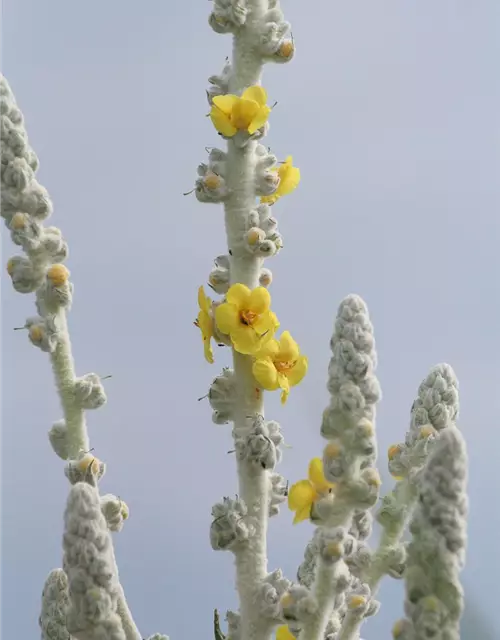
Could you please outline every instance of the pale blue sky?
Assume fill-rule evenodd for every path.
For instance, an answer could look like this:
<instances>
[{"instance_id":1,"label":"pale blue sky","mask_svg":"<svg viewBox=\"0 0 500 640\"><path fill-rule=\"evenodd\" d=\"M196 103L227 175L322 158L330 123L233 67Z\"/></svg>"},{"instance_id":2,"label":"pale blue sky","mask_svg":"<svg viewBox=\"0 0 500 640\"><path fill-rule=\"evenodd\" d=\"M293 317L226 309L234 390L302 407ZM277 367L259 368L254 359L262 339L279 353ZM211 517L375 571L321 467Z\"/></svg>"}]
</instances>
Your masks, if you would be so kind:
<instances>
[{"instance_id":1,"label":"pale blue sky","mask_svg":"<svg viewBox=\"0 0 500 640\"><path fill-rule=\"evenodd\" d=\"M282 0L297 43L297 57L290 65L266 68L264 82L275 108L267 142L281 159L291 152L304 177L298 191L274 207L286 248L268 264L275 276L272 291L275 310L310 358L310 373L283 409L274 395L267 402L267 416L280 421L290 445L278 470L292 481L304 476L309 458L321 452L320 417L328 399L325 387L330 337L337 305L347 293L359 293L369 305L377 339L380 378L384 392L377 423L385 490L393 483L385 471L385 448L403 438L416 388L431 366L445 360L453 366L461 382L461 420L470 455L470 541L464 581L471 614L483 618L499 638L498 606L499 454L499 316L500 94L500 4L494 0L380 1ZM193 186L197 165L205 159L204 147L220 143L206 115L206 77L219 72L231 47L230 37L213 34L207 24L210 3L199 0L90 0L86 2L3 0L3 69L25 115L31 142L42 161L39 178L53 197L55 212L50 223L60 226L69 243L75 298L70 324L78 373L114 374L107 384L109 405L88 416L92 445L109 467L102 489L120 495L130 505L131 519L115 540L121 574L131 607L144 636L160 630L175 639L210 636L213 607L225 611L236 603L231 555L211 552L208 537L211 504L237 489L228 428L212 426L208 404L197 401L221 367L229 364L229 352L217 351L213 368L203 361L199 332L193 327L197 287L206 280L213 257L225 251L222 210L181 195ZM3 343L2 515L2 630L7 638L37 638L40 593L47 573L61 562L62 513L68 488L61 463L50 450L46 432L61 415L47 356L32 347L24 334L10 330L34 313L33 298L14 293L4 272L2 279ZM270 525L270 570L279 566L293 578L312 525L291 526L291 514L285 510ZM382 610L364 629L365 640L385 639L402 609L401 587L387 580L381 590ZM3 262L16 252L3 231ZM475 627L476 636L487 640L488 631Z\"/></svg>"}]
</instances>

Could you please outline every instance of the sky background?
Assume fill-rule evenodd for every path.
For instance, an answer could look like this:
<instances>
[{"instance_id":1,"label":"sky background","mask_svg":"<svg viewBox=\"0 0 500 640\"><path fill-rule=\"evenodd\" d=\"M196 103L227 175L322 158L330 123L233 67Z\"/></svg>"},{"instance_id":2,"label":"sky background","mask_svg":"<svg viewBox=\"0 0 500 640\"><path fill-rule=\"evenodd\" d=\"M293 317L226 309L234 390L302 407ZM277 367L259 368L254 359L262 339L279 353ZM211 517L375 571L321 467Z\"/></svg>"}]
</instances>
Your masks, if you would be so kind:
<instances>
[{"instance_id":1,"label":"sky background","mask_svg":"<svg viewBox=\"0 0 500 640\"><path fill-rule=\"evenodd\" d=\"M277 394L267 394L266 413L281 423L290 448L278 470L293 482L305 476L309 459L321 453L320 418L329 398L325 387L331 333L338 303L349 293L360 294L368 304L376 332L382 397L377 424L384 492L392 488L384 454L389 445L403 439L416 389L432 364L449 362L461 383L461 428L468 442L470 461L469 561L463 575L467 599L466 622L473 638L499 638L498 596L500 511L498 466L500 393L499 271L500 139L500 4L494 0L382 1L283 0L282 6L292 25L298 53L290 65L266 67L263 81L274 109L267 143L281 160L290 153L303 174L300 188L273 208L286 246L267 266L273 270L273 308L309 357L310 373L282 409ZM212 609L236 607L232 555L211 552L208 535L212 503L237 490L229 427L212 426L209 403L196 401L230 358L229 350L216 350L216 365L205 364L198 330L191 324L197 313L196 288L206 280L214 257L226 251L222 208L181 195L193 187L197 165L206 159L204 148L220 141L207 117L207 77L220 71L231 48L230 37L214 34L206 23L211 4L201 0L88 0L84 2L3 0L3 68L25 116L30 140L41 161L39 180L50 191L55 211L50 223L60 227L69 243L74 302L69 321L78 373L113 374L106 384L109 404L88 416L92 447L109 466L101 490L118 494L130 505L131 517L115 541L122 582L144 638L158 630L174 639L211 636ZM61 564L62 517L68 490L62 463L50 449L46 432L61 415L47 355L31 346L25 334L11 331L34 312L33 297L16 294L2 271L2 630L6 638L36 638L42 586L49 570ZM269 564L293 578L313 529L308 522L292 528L292 515L285 509L270 523ZM383 608L364 628L365 640L385 639L402 610L402 585L386 579L380 592ZM2 227L3 264L16 251Z\"/></svg>"}]
</instances>

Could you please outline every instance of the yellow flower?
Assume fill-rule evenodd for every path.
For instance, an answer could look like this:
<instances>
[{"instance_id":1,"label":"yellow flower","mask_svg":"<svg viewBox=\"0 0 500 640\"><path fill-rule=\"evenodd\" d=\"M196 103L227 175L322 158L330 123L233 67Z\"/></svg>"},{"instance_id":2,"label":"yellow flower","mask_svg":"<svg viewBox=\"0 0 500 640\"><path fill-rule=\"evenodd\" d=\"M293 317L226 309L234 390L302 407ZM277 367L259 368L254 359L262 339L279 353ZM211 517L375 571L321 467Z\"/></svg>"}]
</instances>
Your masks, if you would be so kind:
<instances>
[{"instance_id":1,"label":"yellow flower","mask_svg":"<svg viewBox=\"0 0 500 640\"><path fill-rule=\"evenodd\" d=\"M273 339L266 343L256 355L256 359L253 365L253 375L262 388L270 390L282 389L281 401L285 404L291 387L300 383L306 374L308 366L308 361L306 356L300 354L299 348L288 331L284 331L279 340Z\"/></svg>"},{"instance_id":2,"label":"yellow flower","mask_svg":"<svg viewBox=\"0 0 500 640\"><path fill-rule=\"evenodd\" d=\"M261 197L261 203L273 204L281 197L290 193L296 189L300 181L300 170L292 165L292 156L288 156L284 162L278 167L271 170L276 171L280 179L280 181L276 191L270 195Z\"/></svg>"},{"instance_id":3,"label":"yellow flower","mask_svg":"<svg viewBox=\"0 0 500 640\"><path fill-rule=\"evenodd\" d=\"M246 89L241 96L242 97L230 94L217 96L213 98L213 104L210 113L210 117L214 125L218 132L227 137L233 137L239 130L246 131L252 135L265 124L272 109L267 104L267 95L265 90L261 86L255 85Z\"/></svg>"},{"instance_id":4,"label":"yellow flower","mask_svg":"<svg viewBox=\"0 0 500 640\"><path fill-rule=\"evenodd\" d=\"M49 268L47 272L47 277L51 282L54 287L60 287L64 285L67 281L69 277L69 270L62 264L56 263Z\"/></svg>"},{"instance_id":5,"label":"yellow flower","mask_svg":"<svg viewBox=\"0 0 500 640\"><path fill-rule=\"evenodd\" d=\"M295 637L290 630L288 626L289 625L282 625L277 628L276 633L276 640L295 640Z\"/></svg>"},{"instance_id":6,"label":"yellow flower","mask_svg":"<svg viewBox=\"0 0 500 640\"><path fill-rule=\"evenodd\" d=\"M295 516L293 522L295 524L310 518L312 508L315 502L330 492L334 485L326 480L323 471L323 464L321 458L313 458L309 464L308 479L297 482L290 488L288 498L288 505L291 511L295 511Z\"/></svg>"},{"instance_id":7,"label":"yellow flower","mask_svg":"<svg viewBox=\"0 0 500 640\"><path fill-rule=\"evenodd\" d=\"M254 355L267 341L271 340L279 325L276 315L270 311L271 296L265 287L258 287L252 290L242 284L237 283L231 286L226 295L226 301L218 306L215 311L217 329L222 333L230 336L234 349L241 354Z\"/></svg>"},{"instance_id":8,"label":"yellow flower","mask_svg":"<svg viewBox=\"0 0 500 640\"><path fill-rule=\"evenodd\" d=\"M201 286L198 291L198 302L200 309L196 320L194 324L201 330L202 338L204 346L204 351L205 359L212 365L214 361L213 352L211 344L211 340L213 336L213 320L211 314L211 299L206 296L204 292L203 286Z\"/></svg>"}]
</instances>

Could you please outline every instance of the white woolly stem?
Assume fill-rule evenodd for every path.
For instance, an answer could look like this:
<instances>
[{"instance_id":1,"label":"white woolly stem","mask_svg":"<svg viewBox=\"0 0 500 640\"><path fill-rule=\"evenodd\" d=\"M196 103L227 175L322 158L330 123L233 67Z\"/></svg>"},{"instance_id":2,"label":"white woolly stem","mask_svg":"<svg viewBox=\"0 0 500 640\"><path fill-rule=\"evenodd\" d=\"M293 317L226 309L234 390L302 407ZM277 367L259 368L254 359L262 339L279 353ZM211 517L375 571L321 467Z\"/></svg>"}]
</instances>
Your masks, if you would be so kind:
<instances>
[{"instance_id":1,"label":"white woolly stem","mask_svg":"<svg viewBox=\"0 0 500 640\"><path fill-rule=\"evenodd\" d=\"M74 387L76 376L70 338L68 330L66 312L63 308L57 312L58 336L57 346L51 356L51 362L67 428L68 458L76 458L81 451L86 451L90 449L84 410L75 402Z\"/></svg>"},{"instance_id":2,"label":"white woolly stem","mask_svg":"<svg viewBox=\"0 0 500 640\"><path fill-rule=\"evenodd\" d=\"M384 528L381 535L377 549L372 557L372 561L367 570L365 575L360 579L368 584L373 595L376 593L380 582L386 573L386 569L384 560L389 549L400 542L413 509L416 498L415 490L413 484L406 478L399 481L394 491L400 504L405 505L406 517L400 519L398 523L388 528Z\"/></svg>"},{"instance_id":3,"label":"white woolly stem","mask_svg":"<svg viewBox=\"0 0 500 640\"><path fill-rule=\"evenodd\" d=\"M360 628L364 620L365 619L354 611L348 611L343 621L342 627L338 633L337 640L359 640L360 636Z\"/></svg>"},{"instance_id":4,"label":"white woolly stem","mask_svg":"<svg viewBox=\"0 0 500 640\"><path fill-rule=\"evenodd\" d=\"M331 617L337 595L336 582L342 571L345 567L343 561L341 560L333 564L324 562L320 557L318 562L313 590L318 609L305 623L299 636L299 640L323 640L328 623Z\"/></svg>"},{"instance_id":5,"label":"white woolly stem","mask_svg":"<svg viewBox=\"0 0 500 640\"><path fill-rule=\"evenodd\" d=\"M237 461L239 484L239 494L246 504L255 529L246 546L236 552L236 582L240 599L241 631L241 640L264 640L270 636L270 629L262 620L254 599L256 590L267 573L267 550L266 546L268 511L268 471L251 469L245 461ZM251 141L243 148L238 148L231 139L228 143L227 171L226 180L231 193L225 203L225 222L228 245L231 255L230 264L231 284L240 283L252 289L259 286L259 275L263 260L249 255L242 245L248 213L256 206L254 178L256 159L255 153L256 141ZM254 49L257 42L256 27L267 9L267 0L248 0L249 12L245 26L234 36L232 71L229 87L230 93L239 95L246 87L261 83L262 61ZM250 357L239 354L233 350L233 355L237 400L235 411L234 428L240 432L251 424L249 417L263 413L262 393L257 393L252 371L252 361Z\"/></svg>"},{"instance_id":6,"label":"white woolly stem","mask_svg":"<svg viewBox=\"0 0 500 640\"><path fill-rule=\"evenodd\" d=\"M117 607L117 613L120 617L123 629L127 640L142 640L142 636L137 627L133 619L132 614L128 606L122 586L120 585L120 590L121 594L118 600Z\"/></svg>"}]
</instances>

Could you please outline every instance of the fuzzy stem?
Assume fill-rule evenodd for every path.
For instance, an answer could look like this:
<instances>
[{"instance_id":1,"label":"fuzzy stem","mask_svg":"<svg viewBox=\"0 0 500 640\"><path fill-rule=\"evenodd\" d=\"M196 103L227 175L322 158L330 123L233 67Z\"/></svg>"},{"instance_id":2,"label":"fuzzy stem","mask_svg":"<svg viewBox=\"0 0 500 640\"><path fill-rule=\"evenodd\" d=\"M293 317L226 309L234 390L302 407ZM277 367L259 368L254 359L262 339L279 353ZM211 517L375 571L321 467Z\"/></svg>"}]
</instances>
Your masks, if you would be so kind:
<instances>
[{"instance_id":1,"label":"fuzzy stem","mask_svg":"<svg viewBox=\"0 0 500 640\"><path fill-rule=\"evenodd\" d=\"M299 640L323 640L328 623L334 607L336 598L338 594L336 586L337 578L341 575L344 564L342 560L334 564L328 563L319 558L314 585L314 594L318 607L317 611L306 621L300 634Z\"/></svg>"},{"instance_id":2,"label":"fuzzy stem","mask_svg":"<svg viewBox=\"0 0 500 640\"><path fill-rule=\"evenodd\" d=\"M239 494L246 504L255 529L247 545L236 553L236 583L240 599L241 631L241 640L265 640L270 637L270 629L262 620L255 602L256 590L267 573L268 477L267 471L250 469L246 461L236 461L239 481ZM231 139L228 143L226 180L231 193L225 203L225 223L228 245L231 255L230 264L231 284L240 283L252 289L259 286L259 275L263 260L246 253L241 241L246 229L247 216L256 204L254 176L256 160L255 152L256 142L251 140L244 148L237 147ZM230 93L239 95L246 87L261 83L262 59L255 51L256 28L267 9L267 0L248 0L247 6L249 11L245 27L234 36L232 70L229 86ZM234 428L240 432L251 425L251 416L263 413L262 393L258 393L252 373L252 361L250 357L239 354L233 350L233 357L237 399L235 411Z\"/></svg>"},{"instance_id":3,"label":"fuzzy stem","mask_svg":"<svg viewBox=\"0 0 500 640\"><path fill-rule=\"evenodd\" d=\"M85 411L75 402L74 387L76 376L70 338L68 330L66 313L64 309L60 309L57 314L58 332L58 341L55 349L51 356L51 362L67 428L68 446L68 458L77 458L80 451L88 451L90 447L85 418Z\"/></svg>"},{"instance_id":4,"label":"fuzzy stem","mask_svg":"<svg viewBox=\"0 0 500 640\"><path fill-rule=\"evenodd\" d=\"M371 563L362 579L370 587L372 594L375 594L381 580L385 574L384 565L384 559L389 548L399 543L404 532L416 499L416 493L413 484L407 479L403 479L397 485L395 491L399 503L405 505L405 516L391 526L383 529L376 552L373 555Z\"/></svg>"}]
</instances>

